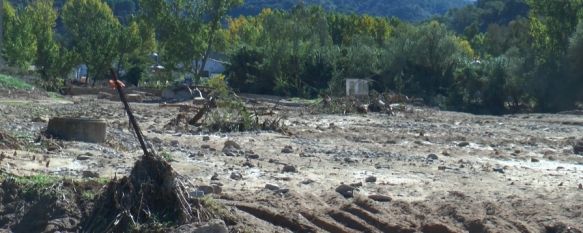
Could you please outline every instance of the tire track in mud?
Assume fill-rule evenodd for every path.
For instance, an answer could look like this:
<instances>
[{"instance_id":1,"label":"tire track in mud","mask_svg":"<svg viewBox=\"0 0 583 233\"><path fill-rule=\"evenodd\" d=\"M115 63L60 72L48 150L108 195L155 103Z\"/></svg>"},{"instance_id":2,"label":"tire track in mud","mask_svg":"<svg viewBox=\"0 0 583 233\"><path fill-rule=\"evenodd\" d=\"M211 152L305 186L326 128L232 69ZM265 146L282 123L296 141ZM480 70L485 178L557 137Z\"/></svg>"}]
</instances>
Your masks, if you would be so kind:
<instances>
[{"instance_id":1,"label":"tire track in mud","mask_svg":"<svg viewBox=\"0 0 583 233\"><path fill-rule=\"evenodd\" d=\"M273 225L282 227L290 230L294 232L299 232L314 233L319 231L316 228L308 225L303 224L296 220L274 212L266 208L245 204L235 204L235 207L240 210L250 214Z\"/></svg>"}]
</instances>

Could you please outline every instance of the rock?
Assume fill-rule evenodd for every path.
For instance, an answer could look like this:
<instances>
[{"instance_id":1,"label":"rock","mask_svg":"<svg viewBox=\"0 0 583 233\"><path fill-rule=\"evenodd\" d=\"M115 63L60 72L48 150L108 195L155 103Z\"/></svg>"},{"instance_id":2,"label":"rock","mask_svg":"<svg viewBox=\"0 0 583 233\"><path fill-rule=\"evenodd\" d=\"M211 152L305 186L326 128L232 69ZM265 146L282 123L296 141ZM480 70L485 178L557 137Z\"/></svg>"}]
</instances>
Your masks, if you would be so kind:
<instances>
[{"instance_id":1,"label":"rock","mask_svg":"<svg viewBox=\"0 0 583 233\"><path fill-rule=\"evenodd\" d=\"M259 157L260 156L254 153L249 153L251 154L247 154L246 157L246 158L251 159L258 159Z\"/></svg>"},{"instance_id":2,"label":"rock","mask_svg":"<svg viewBox=\"0 0 583 233\"><path fill-rule=\"evenodd\" d=\"M344 184L342 184L336 188L335 191L339 193L346 198L351 198L354 196L354 192L355 188L351 186Z\"/></svg>"},{"instance_id":3,"label":"rock","mask_svg":"<svg viewBox=\"0 0 583 233\"><path fill-rule=\"evenodd\" d=\"M233 148L238 150L241 149L241 146L237 143L231 140L226 140L228 141L225 141L224 145L224 149L227 148Z\"/></svg>"},{"instance_id":4,"label":"rock","mask_svg":"<svg viewBox=\"0 0 583 233\"><path fill-rule=\"evenodd\" d=\"M362 182L356 182L358 183L353 183L349 185L356 188L358 187L362 187L363 186Z\"/></svg>"},{"instance_id":5,"label":"rock","mask_svg":"<svg viewBox=\"0 0 583 233\"><path fill-rule=\"evenodd\" d=\"M210 145L204 144L205 145L201 145L201 149L207 149L211 148Z\"/></svg>"},{"instance_id":6,"label":"rock","mask_svg":"<svg viewBox=\"0 0 583 233\"><path fill-rule=\"evenodd\" d=\"M226 150L223 151L223 152L226 156L233 157L237 156L237 153L233 151L229 150L224 151Z\"/></svg>"},{"instance_id":7,"label":"rock","mask_svg":"<svg viewBox=\"0 0 583 233\"><path fill-rule=\"evenodd\" d=\"M438 170L444 171L448 168L446 166L438 166Z\"/></svg>"},{"instance_id":8,"label":"rock","mask_svg":"<svg viewBox=\"0 0 583 233\"><path fill-rule=\"evenodd\" d=\"M392 201L392 198L388 196L382 195L374 194L372 195L368 195L369 199L379 202L388 202Z\"/></svg>"},{"instance_id":9,"label":"rock","mask_svg":"<svg viewBox=\"0 0 583 233\"><path fill-rule=\"evenodd\" d=\"M469 143L467 142L461 142L456 146L461 147L465 147L469 145Z\"/></svg>"},{"instance_id":10,"label":"rock","mask_svg":"<svg viewBox=\"0 0 583 233\"><path fill-rule=\"evenodd\" d=\"M151 141L153 142L151 143L160 144L163 142L160 138L156 137L154 137L154 139L153 137Z\"/></svg>"},{"instance_id":11,"label":"rock","mask_svg":"<svg viewBox=\"0 0 583 233\"><path fill-rule=\"evenodd\" d=\"M90 156L86 155L79 155L76 159L81 161L88 160L91 158Z\"/></svg>"},{"instance_id":12,"label":"rock","mask_svg":"<svg viewBox=\"0 0 583 233\"><path fill-rule=\"evenodd\" d=\"M214 189L213 186L205 185L201 185L196 188L195 192L202 192L202 196L203 195L213 194L214 193Z\"/></svg>"},{"instance_id":13,"label":"rock","mask_svg":"<svg viewBox=\"0 0 583 233\"><path fill-rule=\"evenodd\" d=\"M531 162L539 162L539 159L535 158L531 158Z\"/></svg>"},{"instance_id":14,"label":"rock","mask_svg":"<svg viewBox=\"0 0 583 233\"><path fill-rule=\"evenodd\" d=\"M177 233L228 233L229 231L226 225L223 220L222 220L214 219L216 220L211 220L207 223L201 226L197 227L194 223L192 224L187 224L178 227L174 230L170 232Z\"/></svg>"},{"instance_id":15,"label":"rock","mask_svg":"<svg viewBox=\"0 0 583 233\"><path fill-rule=\"evenodd\" d=\"M292 153L294 152L292 147L288 145L284 147L281 151L283 153Z\"/></svg>"},{"instance_id":16,"label":"rock","mask_svg":"<svg viewBox=\"0 0 583 233\"><path fill-rule=\"evenodd\" d=\"M242 174L239 172L232 172L230 176L231 179L235 180L239 180L243 179Z\"/></svg>"},{"instance_id":17,"label":"rock","mask_svg":"<svg viewBox=\"0 0 583 233\"><path fill-rule=\"evenodd\" d=\"M288 172L293 173L297 172L297 170L295 166L291 165L284 165L283 170L282 168L282 172Z\"/></svg>"},{"instance_id":18,"label":"rock","mask_svg":"<svg viewBox=\"0 0 583 233\"><path fill-rule=\"evenodd\" d=\"M377 181L377 177L373 176L368 176L365 180L365 182L370 183L375 183Z\"/></svg>"},{"instance_id":19,"label":"rock","mask_svg":"<svg viewBox=\"0 0 583 233\"><path fill-rule=\"evenodd\" d=\"M504 174L505 173L503 168L493 168L493 171L496 172Z\"/></svg>"},{"instance_id":20,"label":"rock","mask_svg":"<svg viewBox=\"0 0 583 233\"><path fill-rule=\"evenodd\" d=\"M215 172L211 178L212 182L213 181L219 180L219 175L216 173Z\"/></svg>"},{"instance_id":21,"label":"rock","mask_svg":"<svg viewBox=\"0 0 583 233\"><path fill-rule=\"evenodd\" d=\"M573 152L578 155L583 155L583 140L581 140L574 145L573 146Z\"/></svg>"},{"instance_id":22,"label":"rock","mask_svg":"<svg viewBox=\"0 0 583 233\"><path fill-rule=\"evenodd\" d=\"M210 137L208 136L203 136L202 140L205 141L209 141L210 139Z\"/></svg>"},{"instance_id":23,"label":"rock","mask_svg":"<svg viewBox=\"0 0 583 233\"><path fill-rule=\"evenodd\" d=\"M583 190L583 184L579 184L578 187L579 190Z\"/></svg>"},{"instance_id":24,"label":"rock","mask_svg":"<svg viewBox=\"0 0 583 233\"><path fill-rule=\"evenodd\" d=\"M171 146L176 147L179 145L179 141L177 140L172 140L171 142Z\"/></svg>"},{"instance_id":25,"label":"rock","mask_svg":"<svg viewBox=\"0 0 583 233\"><path fill-rule=\"evenodd\" d=\"M241 146L235 142L230 140L227 140L224 144L224 146L222 152L227 156L233 157L236 156L241 148Z\"/></svg>"},{"instance_id":26,"label":"rock","mask_svg":"<svg viewBox=\"0 0 583 233\"><path fill-rule=\"evenodd\" d=\"M278 185L272 184L266 184L265 187L265 189L272 190L272 191L276 191L280 190L280 187Z\"/></svg>"},{"instance_id":27,"label":"rock","mask_svg":"<svg viewBox=\"0 0 583 233\"><path fill-rule=\"evenodd\" d=\"M301 181L301 184L307 185L315 182L315 181L310 179L306 179L306 180Z\"/></svg>"},{"instance_id":28,"label":"rock","mask_svg":"<svg viewBox=\"0 0 583 233\"><path fill-rule=\"evenodd\" d=\"M246 161L242 164L243 167L247 167L252 168L256 166L253 164L248 160Z\"/></svg>"},{"instance_id":29,"label":"rock","mask_svg":"<svg viewBox=\"0 0 583 233\"><path fill-rule=\"evenodd\" d=\"M100 176L100 174L96 172L92 171L83 171L82 173L82 177L85 178L99 178Z\"/></svg>"},{"instance_id":30,"label":"rock","mask_svg":"<svg viewBox=\"0 0 583 233\"><path fill-rule=\"evenodd\" d=\"M427 160L429 161L438 160L438 156L435 154L430 154L427 156Z\"/></svg>"}]
</instances>

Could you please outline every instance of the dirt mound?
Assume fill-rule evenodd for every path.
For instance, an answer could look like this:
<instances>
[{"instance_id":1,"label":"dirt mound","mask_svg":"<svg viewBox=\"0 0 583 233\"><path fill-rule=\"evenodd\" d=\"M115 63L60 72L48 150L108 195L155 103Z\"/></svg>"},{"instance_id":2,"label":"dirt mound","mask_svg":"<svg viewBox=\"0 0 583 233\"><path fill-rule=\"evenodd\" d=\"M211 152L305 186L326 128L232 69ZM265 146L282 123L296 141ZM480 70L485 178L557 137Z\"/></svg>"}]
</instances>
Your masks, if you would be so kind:
<instances>
[{"instance_id":1,"label":"dirt mound","mask_svg":"<svg viewBox=\"0 0 583 233\"><path fill-rule=\"evenodd\" d=\"M56 181L52 184L30 183L18 181L14 178L7 178L1 183L0 196L0 231L5 230L13 232L76 232L79 228L79 224L82 217L86 215L91 207L91 200L88 199L88 193L96 192L101 186L97 182L81 183L69 181Z\"/></svg>"},{"instance_id":2,"label":"dirt mound","mask_svg":"<svg viewBox=\"0 0 583 233\"><path fill-rule=\"evenodd\" d=\"M83 229L89 232L124 232L141 225L154 225L162 223L172 223L172 225L179 225L188 223L194 220L195 214L189 203L185 189L172 168L166 161L156 156L143 156L134 166L129 177L125 177L119 180L115 180L109 183L105 190L100 196L96 203L97 207L89 217L84 220Z\"/></svg>"}]
</instances>

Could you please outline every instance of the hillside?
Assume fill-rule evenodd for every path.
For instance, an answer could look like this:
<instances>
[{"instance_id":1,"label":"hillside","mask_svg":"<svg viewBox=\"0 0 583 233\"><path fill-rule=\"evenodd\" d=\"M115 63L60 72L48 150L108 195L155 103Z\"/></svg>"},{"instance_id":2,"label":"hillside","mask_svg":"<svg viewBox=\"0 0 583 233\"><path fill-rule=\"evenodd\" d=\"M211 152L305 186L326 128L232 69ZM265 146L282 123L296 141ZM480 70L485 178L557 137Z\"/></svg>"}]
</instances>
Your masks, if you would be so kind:
<instances>
[{"instance_id":1,"label":"hillside","mask_svg":"<svg viewBox=\"0 0 583 233\"><path fill-rule=\"evenodd\" d=\"M320 5L329 10L333 10L348 13L367 14L377 16L397 17L403 20L410 21L420 21L436 15L441 15L447 12L447 10L464 6L470 4L472 0L363 0L359 1L347 0L259 0L246 0L243 6L233 11L231 15L255 15L264 8L289 9L302 2L307 5Z\"/></svg>"}]
</instances>

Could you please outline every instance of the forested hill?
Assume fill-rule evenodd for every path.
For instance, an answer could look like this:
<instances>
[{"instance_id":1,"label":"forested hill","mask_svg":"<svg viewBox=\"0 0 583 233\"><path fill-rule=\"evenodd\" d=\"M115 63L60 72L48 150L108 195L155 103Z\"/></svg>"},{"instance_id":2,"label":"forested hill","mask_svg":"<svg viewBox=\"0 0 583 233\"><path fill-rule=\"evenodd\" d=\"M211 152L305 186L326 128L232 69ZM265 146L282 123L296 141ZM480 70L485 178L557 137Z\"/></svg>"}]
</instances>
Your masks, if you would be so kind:
<instances>
[{"instance_id":1,"label":"forested hill","mask_svg":"<svg viewBox=\"0 0 583 233\"><path fill-rule=\"evenodd\" d=\"M438 15L444 15L449 9L462 7L475 1L472 0L245 0L244 5L230 12L232 16L247 15L256 15L264 8L283 9L287 10L299 4L312 5L319 5L328 10L332 10L347 13L365 14L379 16L397 17L406 21L420 21ZM139 0L107 0L106 2L111 6L115 14L119 17L124 18L137 10ZM31 0L9 0L16 6L22 6L28 4ZM63 5L66 0L57 0L54 5L58 7Z\"/></svg>"},{"instance_id":2,"label":"forested hill","mask_svg":"<svg viewBox=\"0 0 583 233\"><path fill-rule=\"evenodd\" d=\"M328 10L332 10L347 13L365 14L377 16L397 17L403 20L410 21L420 21L436 15L441 15L445 13L450 9L454 8L458 8L472 3L474 1L468 0L245 0L245 4L232 12L232 15L255 15L264 8L285 9L289 9L298 4L313 5L319 5Z\"/></svg>"}]
</instances>

